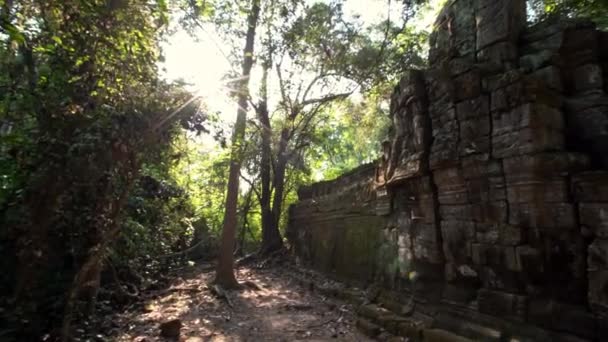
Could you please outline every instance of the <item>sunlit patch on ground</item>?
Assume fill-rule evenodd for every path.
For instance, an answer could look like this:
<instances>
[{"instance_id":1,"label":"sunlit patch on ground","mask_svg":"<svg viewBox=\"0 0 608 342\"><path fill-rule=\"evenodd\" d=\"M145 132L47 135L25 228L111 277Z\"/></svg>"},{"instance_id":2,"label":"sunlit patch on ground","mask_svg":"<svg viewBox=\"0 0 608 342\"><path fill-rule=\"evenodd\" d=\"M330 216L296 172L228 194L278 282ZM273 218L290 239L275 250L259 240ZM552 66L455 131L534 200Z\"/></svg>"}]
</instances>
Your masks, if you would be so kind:
<instances>
[{"instance_id":1,"label":"sunlit patch on ground","mask_svg":"<svg viewBox=\"0 0 608 342\"><path fill-rule=\"evenodd\" d=\"M353 309L347 305L326 298L303 287L284 270L274 269L260 270L244 268L237 273L240 282L251 282L258 286L259 290L248 287L240 291L228 293L229 302L215 296L207 285L212 278L213 273L201 273L195 270L175 281L171 287L150 295L150 299L136 309L117 315L113 319L118 328L112 340L121 341L169 341L159 336L159 324L174 319L181 319L182 325L180 341L192 342L211 341L296 341L300 340L317 341L331 340L346 341L369 341L355 327Z\"/></svg>"}]
</instances>

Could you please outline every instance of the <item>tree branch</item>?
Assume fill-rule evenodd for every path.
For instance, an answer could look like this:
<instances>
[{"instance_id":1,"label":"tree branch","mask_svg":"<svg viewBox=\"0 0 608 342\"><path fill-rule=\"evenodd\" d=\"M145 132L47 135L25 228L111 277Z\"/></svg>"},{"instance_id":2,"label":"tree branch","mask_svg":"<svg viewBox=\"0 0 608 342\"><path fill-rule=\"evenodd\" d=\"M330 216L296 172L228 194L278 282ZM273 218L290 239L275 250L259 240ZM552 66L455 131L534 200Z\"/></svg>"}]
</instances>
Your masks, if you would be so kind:
<instances>
[{"instance_id":1,"label":"tree branch","mask_svg":"<svg viewBox=\"0 0 608 342\"><path fill-rule=\"evenodd\" d=\"M324 74L326 73L321 73L321 74L315 77L310 83L306 89L302 98L302 103L308 101L307 98L315 83L320 80L327 77L339 77L340 75L336 73L330 73Z\"/></svg>"},{"instance_id":2,"label":"tree branch","mask_svg":"<svg viewBox=\"0 0 608 342\"><path fill-rule=\"evenodd\" d=\"M277 64L276 69L279 82L279 86L283 102L287 108L290 114L293 110L293 105L290 99L287 95L285 90L286 88L283 77L282 76L281 68L281 64Z\"/></svg>"},{"instance_id":3,"label":"tree branch","mask_svg":"<svg viewBox=\"0 0 608 342\"><path fill-rule=\"evenodd\" d=\"M240 178L244 180L250 187L256 195L256 196L261 203L261 196L258 191L256 187L255 188L255 183L243 176L241 172L240 174Z\"/></svg>"},{"instance_id":4,"label":"tree branch","mask_svg":"<svg viewBox=\"0 0 608 342\"><path fill-rule=\"evenodd\" d=\"M318 98L303 101L301 105L304 106L312 104L323 104L334 100L347 98L349 96L354 92L352 91L348 92L336 94L333 94Z\"/></svg>"}]
</instances>

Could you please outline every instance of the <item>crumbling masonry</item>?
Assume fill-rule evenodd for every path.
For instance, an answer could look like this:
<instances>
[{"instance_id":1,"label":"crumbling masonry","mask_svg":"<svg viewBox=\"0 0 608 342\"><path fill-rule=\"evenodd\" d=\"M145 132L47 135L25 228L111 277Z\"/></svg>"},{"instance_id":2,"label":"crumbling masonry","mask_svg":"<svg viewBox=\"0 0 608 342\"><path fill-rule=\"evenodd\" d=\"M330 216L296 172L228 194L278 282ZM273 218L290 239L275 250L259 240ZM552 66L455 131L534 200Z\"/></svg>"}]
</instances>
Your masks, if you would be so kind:
<instances>
[{"instance_id":1,"label":"crumbling masonry","mask_svg":"<svg viewBox=\"0 0 608 342\"><path fill-rule=\"evenodd\" d=\"M394 91L391 107L394 133L379 164L363 166L335 180L319 183L300 190L300 202L291 208L288 235L298 257L315 268L349 280L363 283L380 282L395 295L393 301L414 297L417 313L427 325L442 327L473 338L507 336L540 340L589 340L608 341L608 33L599 31L589 22L561 20L526 27L525 0L456 0L447 5L440 15L430 41L429 69L408 71Z\"/></svg>"}]
</instances>

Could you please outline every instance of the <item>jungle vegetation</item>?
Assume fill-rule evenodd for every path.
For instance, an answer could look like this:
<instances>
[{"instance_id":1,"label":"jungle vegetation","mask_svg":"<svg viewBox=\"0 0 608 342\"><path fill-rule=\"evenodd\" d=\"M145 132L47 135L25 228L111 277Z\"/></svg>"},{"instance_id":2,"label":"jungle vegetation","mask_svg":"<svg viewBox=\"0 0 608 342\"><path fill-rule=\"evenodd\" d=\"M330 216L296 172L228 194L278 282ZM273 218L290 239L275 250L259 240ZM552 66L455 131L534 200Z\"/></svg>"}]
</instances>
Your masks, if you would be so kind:
<instances>
[{"instance_id":1,"label":"jungle vegetation","mask_svg":"<svg viewBox=\"0 0 608 342\"><path fill-rule=\"evenodd\" d=\"M286 248L283 236L289 205L297 200L297 188L320 179L330 179L358 165L375 160L380 144L389 134L388 104L392 89L405 69L424 67L429 28L414 23L435 13L444 1L379 1L385 10L383 18L370 22L343 10L350 0L315 1L293 0L0 0L0 256L0 339L33 340L45 335L69 340L74 320L91 316L105 304L120 305L131 301L140 291L162 285L166 270L202 259L219 260L216 281L226 287L237 286L232 269L235 257L253 253L268 255ZM166 80L160 71L163 60L162 42L170 40L175 29L195 33L202 27L212 27L225 45L230 66L225 79L230 86L225 96L233 100L236 122L223 122L221 113L208 110L204 100L183 82ZM556 14L591 17L602 27L608 27L606 2L598 0L531 0L529 9L539 18Z\"/></svg>"}]
</instances>

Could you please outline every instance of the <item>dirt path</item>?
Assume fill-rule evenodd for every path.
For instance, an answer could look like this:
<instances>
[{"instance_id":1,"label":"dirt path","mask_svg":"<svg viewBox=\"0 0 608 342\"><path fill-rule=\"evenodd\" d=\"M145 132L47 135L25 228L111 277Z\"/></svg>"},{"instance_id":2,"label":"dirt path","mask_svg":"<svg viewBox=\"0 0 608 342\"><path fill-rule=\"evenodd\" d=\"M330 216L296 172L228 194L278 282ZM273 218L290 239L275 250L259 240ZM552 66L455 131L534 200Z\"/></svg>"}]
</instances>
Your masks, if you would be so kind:
<instances>
[{"instance_id":1,"label":"dirt path","mask_svg":"<svg viewBox=\"0 0 608 342\"><path fill-rule=\"evenodd\" d=\"M114 326L113 341L163 341L167 340L159 336L159 324L174 319L181 319L182 325L180 341L194 342L209 341L371 341L359 332L355 326L355 315L352 307L334 299L329 299L303 286L283 268L277 267L272 269L262 269L242 268L236 273L240 282L250 281L258 285L260 289L247 288L241 291L227 293L228 300L220 298L212 293L212 289L207 285L214 273L201 273L201 269L194 269L176 280L170 288L160 292L137 309L115 316L112 320Z\"/></svg>"}]
</instances>

